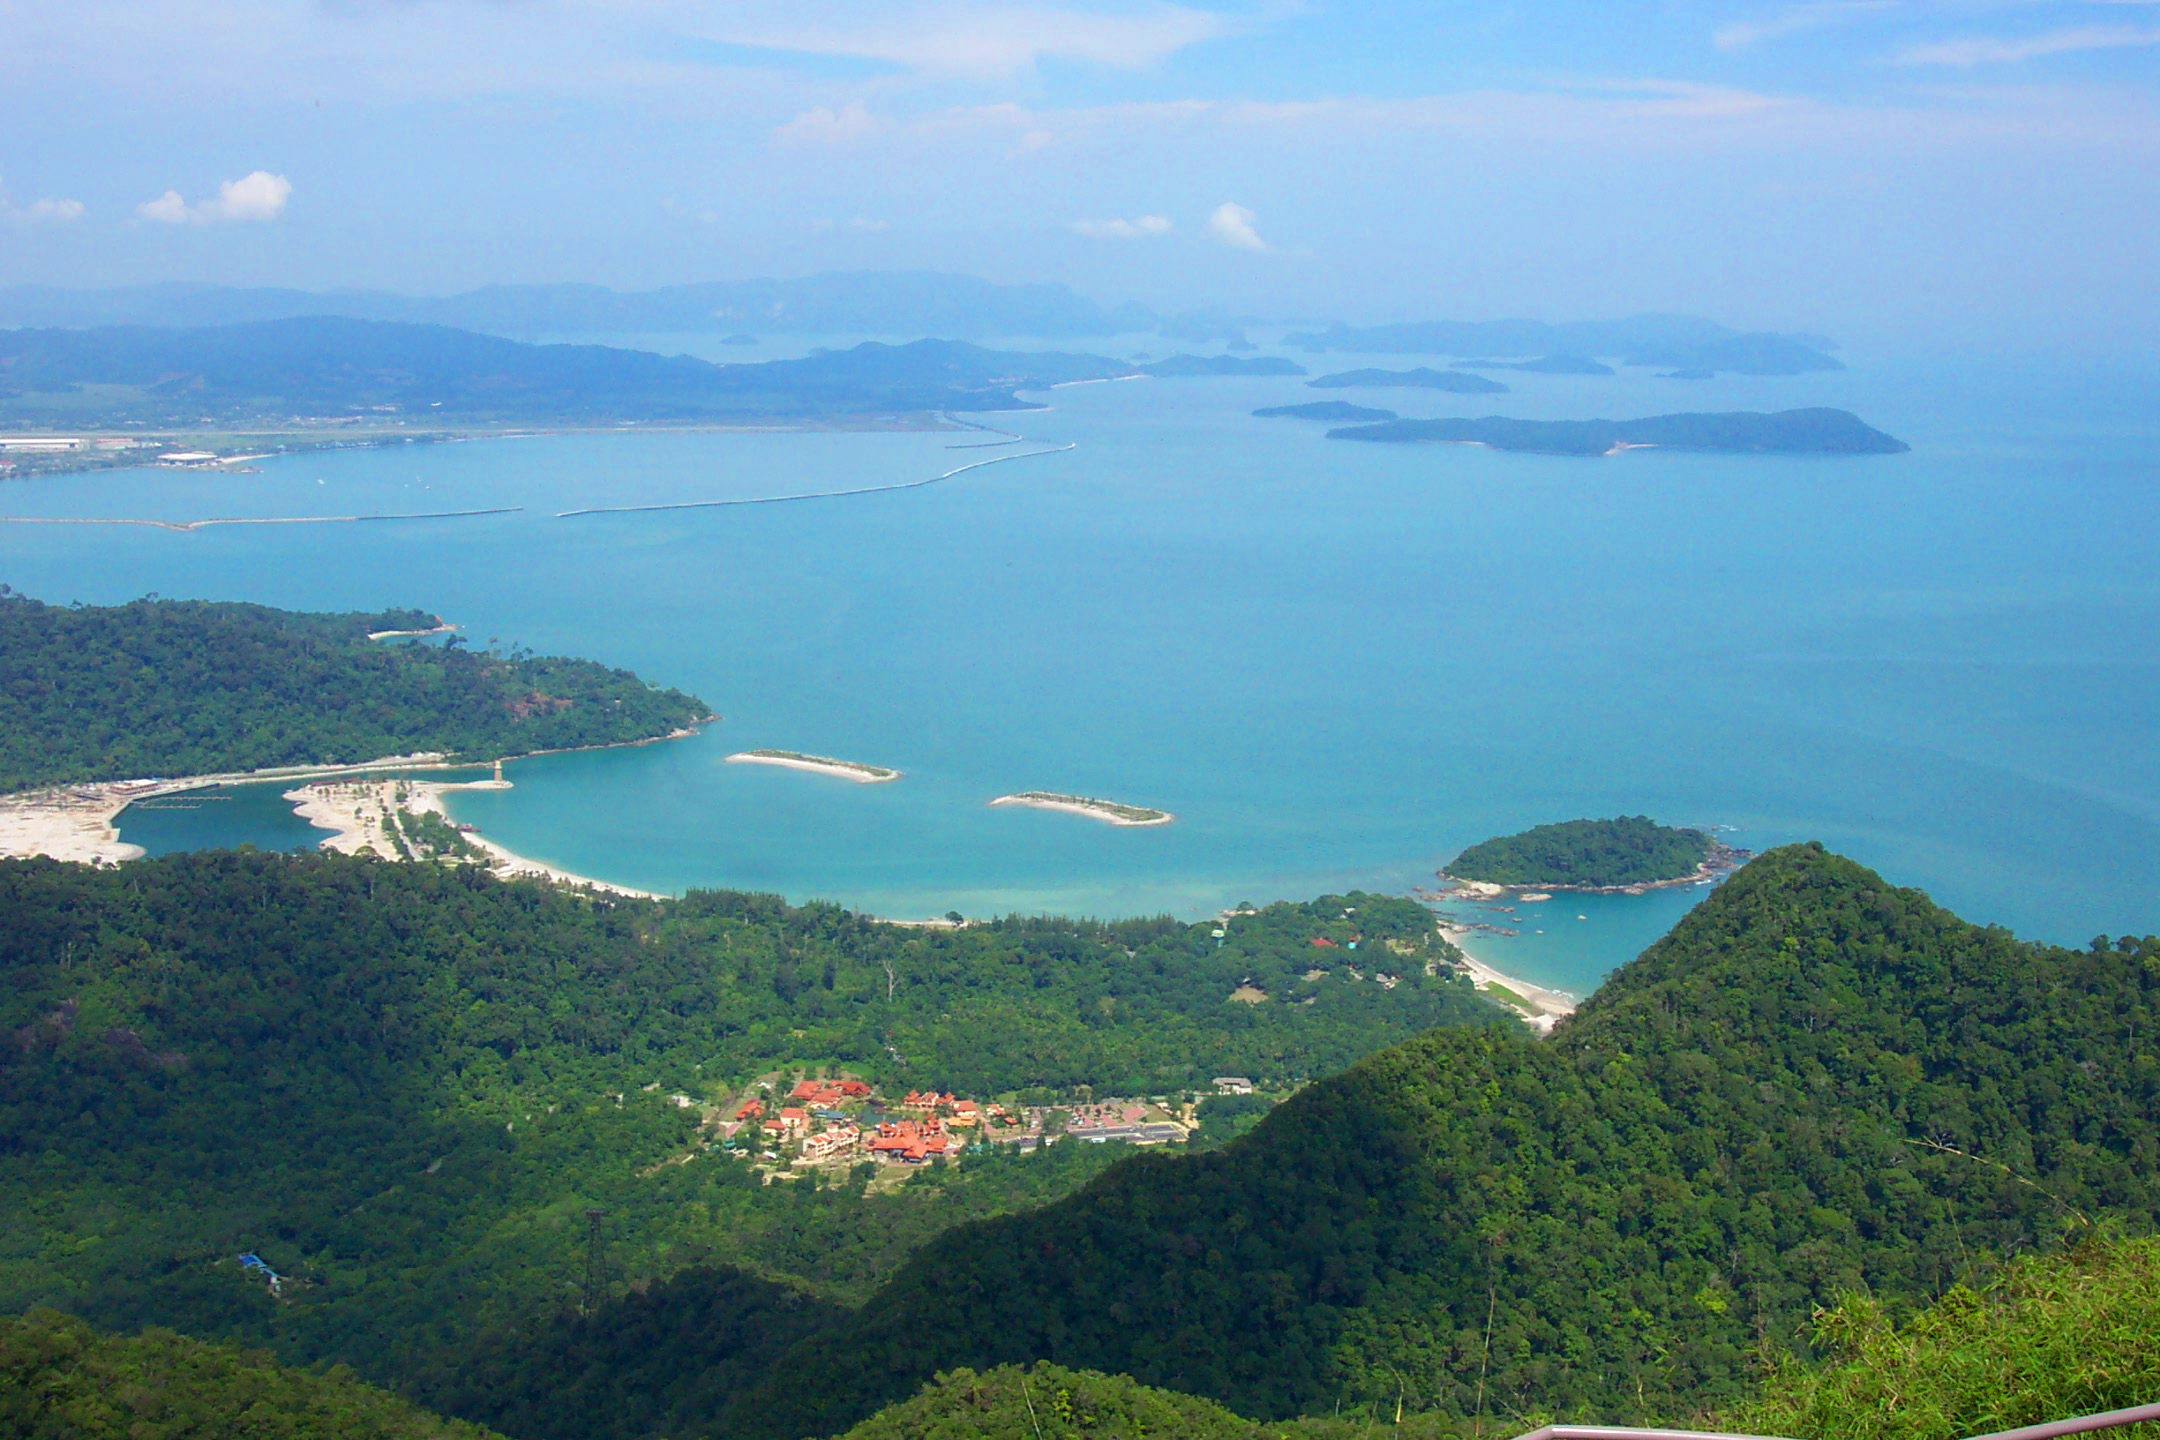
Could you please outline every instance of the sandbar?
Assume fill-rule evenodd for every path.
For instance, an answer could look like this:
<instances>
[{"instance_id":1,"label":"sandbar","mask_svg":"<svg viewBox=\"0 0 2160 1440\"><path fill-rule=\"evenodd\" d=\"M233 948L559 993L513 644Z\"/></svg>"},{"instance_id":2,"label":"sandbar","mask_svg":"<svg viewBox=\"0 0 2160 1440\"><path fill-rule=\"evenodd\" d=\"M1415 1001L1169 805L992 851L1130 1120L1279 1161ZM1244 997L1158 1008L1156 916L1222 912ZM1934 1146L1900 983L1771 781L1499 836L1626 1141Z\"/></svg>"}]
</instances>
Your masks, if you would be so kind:
<instances>
[{"instance_id":1,"label":"sandbar","mask_svg":"<svg viewBox=\"0 0 2160 1440\"><path fill-rule=\"evenodd\" d=\"M1171 823L1176 817L1169 812L1097 798L1049 792L1027 791L998 797L988 802L992 806L1020 806L1058 811L1081 815L1114 825L1128 827L1156 826Z\"/></svg>"},{"instance_id":2,"label":"sandbar","mask_svg":"<svg viewBox=\"0 0 2160 1440\"><path fill-rule=\"evenodd\" d=\"M903 772L893 768L789 751L766 749L734 753L726 757L727 763L759 764L800 770L836 777L860 783L886 783L901 778Z\"/></svg>"}]
</instances>

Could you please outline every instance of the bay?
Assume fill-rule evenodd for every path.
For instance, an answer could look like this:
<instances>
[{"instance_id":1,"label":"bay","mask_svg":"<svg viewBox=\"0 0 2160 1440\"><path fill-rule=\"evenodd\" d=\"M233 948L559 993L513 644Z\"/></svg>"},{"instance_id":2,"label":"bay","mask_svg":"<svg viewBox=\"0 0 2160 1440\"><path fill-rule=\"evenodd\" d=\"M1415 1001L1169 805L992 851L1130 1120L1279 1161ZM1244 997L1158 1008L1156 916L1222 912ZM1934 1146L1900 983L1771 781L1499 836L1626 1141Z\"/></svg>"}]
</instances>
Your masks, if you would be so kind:
<instances>
[{"instance_id":1,"label":"bay","mask_svg":"<svg viewBox=\"0 0 2160 1440\"><path fill-rule=\"evenodd\" d=\"M513 791L455 795L455 814L532 858L645 889L746 886L903 916L1039 911L1200 915L1246 900L1421 884L1464 844L1542 821L1622 812L1732 827L1743 846L1817 838L1975 918L2055 941L2153 928L2160 869L2160 581L2152 572L2152 371L2044 357L2011 363L1870 355L1842 375L1708 381L1509 375L1511 396L1461 398L1400 389L1327 393L1412 414L1579 416L1840 404L1913 444L1910 455L1845 459L1631 453L1602 460L1513 455L1470 446L1356 446L1249 410L1314 397L1293 378L1114 382L1057 389L1046 411L976 418L1070 450L972 470L930 487L834 500L557 519L568 508L798 493L920 479L1001 451L947 449L993 437L948 432L612 433L342 451L269 460L245 477L145 470L5 485L5 513L176 519L524 507L484 519L168 530L0 525L0 577L41 599L107 602L153 592L321 609L422 605L461 623L471 639L602 658L704 696L725 718L687 742L515 762ZM1694 889L1636 897L1560 897L1518 935L1474 941L1480 955L1530 980L1585 993L1700 896ZM1138 830L985 802L1021 788L1081 792L1175 811L1174 825ZM875 786L725 761L730 752L766 745L899 767L905 779ZM1327 356L1325 369L1417 364L1400 357Z\"/></svg>"}]
</instances>

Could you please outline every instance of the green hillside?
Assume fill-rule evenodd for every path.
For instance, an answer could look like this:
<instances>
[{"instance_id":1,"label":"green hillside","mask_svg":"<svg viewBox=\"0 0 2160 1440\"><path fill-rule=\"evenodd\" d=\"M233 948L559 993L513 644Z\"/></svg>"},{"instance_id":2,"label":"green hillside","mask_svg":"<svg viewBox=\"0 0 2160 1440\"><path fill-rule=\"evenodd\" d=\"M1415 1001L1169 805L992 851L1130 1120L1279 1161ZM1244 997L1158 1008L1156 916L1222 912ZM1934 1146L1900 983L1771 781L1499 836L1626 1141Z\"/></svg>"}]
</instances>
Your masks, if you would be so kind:
<instances>
[{"instance_id":1,"label":"green hillside","mask_svg":"<svg viewBox=\"0 0 2160 1440\"><path fill-rule=\"evenodd\" d=\"M369 632L431 627L436 618L415 609L366 614L308 614L249 604L145 599L110 607L49 605L0 589L0 653L7 657L7 683L0 687L0 793L58 783L216 773L293 765L363 762L391 755L438 751L475 759L660 737L708 715L704 701L588 660L475 652L463 647L370 642Z\"/></svg>"},{"instance_id":2,"label":"green hillside","mask_svg":"<svg viewBox=\"0 0 2160 1440\"><path fill-rule=\"evenodd\" d=\"M1411 1409L1459 1413L1595 1413L1609 1422L1741 1394L1762 1352L1800 1343L1810 1310L1863 1286L1893 1305L1925 1301L1994 1256L2050 1245L2105 1210L2147 1226L2160 1202L2160 1066L2131 1037L2155 1033L2160 940L2059 950L1972 925L1816 846L1795 846L1756 859L1542 1043L1500 1030L1440 1030L1384 1052L1290 1099L1244 1140L1210 1155L1138 1158L1047 1210L966 1229L906 1268L839 1332L804 1344L726 1417L729 1431L792 1438L841 1430L942 1368L1052 1360L1214 1398L1249 1416L1284 1416L1405 1393Z\"/></svg>"},{"instance_id":3,"label":"green hillside","mask_svg":"<svg viewBox=\"0 0 2160 1440\"><path fill-rule=\"evenodd\" d=\"M208 852L100 869L34 860L0 865L0 1312L46 1302L114 1327L152 1324L272 1346L289 1359L343 1359L376 1378L410 1375L505 1327L521 1332L583 1297L587 1207L605 1209L603 1299L693 1267L738 1267L813 1295L859 1302L919 1246L953 1224L1054 1201L1112 1164L1123 1146L1063 1144L1020 1156L1009 1145L872 1193L860 1168L762 1186L746 1164L707 1149L701 1109L780 1069L844 1066L898 1093L916 1087L1051 1097L1186 1091L1233 1072L1282 1088L1438 1024L1514 1025L1453 974L1428 912L1410 902L1358 895L1260 910L1221 927L1159 919L1114 924L1028 919L927 931L761 896L696 892L674 903L595 898L483 873L342 857ZM1353 932L1403 971L1393 989L1349 976ZM234 1263L251 1250L296 1279L277 1300ZM1231 999L1240 984L1272 990L1263 1004Z\"/></svg>"},{"instance_id":4,"label":"green hillside","mask_svg":"<svg viewBox=\"0 0 2160 1440\"><path fill-rule=\"evenodd\" d=\"M279 1366L268 1357L155 1329L133 1336L103 1335L79 1321L46 1308L16 1318L0 1317L0 1433L17 1440L265 1440L490 1440L492 1433L470 1424L431 1415L339 1371L323 1376Z\"/></svg>"}]
</instances>

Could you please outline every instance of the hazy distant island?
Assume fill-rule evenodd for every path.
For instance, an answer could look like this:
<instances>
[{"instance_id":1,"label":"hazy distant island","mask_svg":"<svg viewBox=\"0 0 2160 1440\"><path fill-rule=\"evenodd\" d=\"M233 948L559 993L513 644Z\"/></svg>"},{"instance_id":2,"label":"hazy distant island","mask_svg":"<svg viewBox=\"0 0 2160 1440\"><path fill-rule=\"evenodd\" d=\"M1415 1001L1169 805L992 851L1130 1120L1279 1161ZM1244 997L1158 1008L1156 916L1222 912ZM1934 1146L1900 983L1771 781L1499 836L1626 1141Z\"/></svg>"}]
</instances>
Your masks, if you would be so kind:
<instances>
[{"instance_id":1,"label":"hazy distant island","mask_svg":"<svg viewBox=\"0 0 2160 1440\"><path fill-rule=\"evenodd\" d=\"M1630 892L1701 881L1729 871L1749 858L1748 853L1726 845L1704 830L1665 826L1641 815L1543 824L1521 833L1491 839L1464 850L1440 872L1440 878L1476 886L1546 890Z\"/></svg>"},{"instance_id":2,"label":"hazy distant island","mask_svg":"<svg viewBox=\"0 0 2160 1440\"><path fill-rule=\"evenodd\" d=\"M1617 373L1614 368L1600 361L1584 356L1559 354L1518 361L1483 359L1460 360L1453 362L1456 367L1471 369L1505 369L1529 373L1558 375L1611 376Z\"/></svg>"},{"instance_id":3,"label":"hazy distant island","mask_svg":"<svg viewBox=\"0 0 2160 1440\"><path fill-rule=\"evenodd\" d=\"M866 423L908 414L1031 408L1018 392L1135 373L1126 363L1094 355L989 350L963 341L923 340L894 345L871 342L794 359L732 364L596 345L532 344L437 326L316 317L214 327L0 330L0 428L250 424L278 428L621 424Z\"/></svg>"},{"instance_id":4,"label":"hazy distant island","mask_svg":"<svg viewBox=\"0 0 2160 1440\"><path fill-rule=\"evenodd\" d=\"M1625 449L1649 446L1707 452L1858 455L1904 453L1911 448L1904 442L1869 426L1846 410L1809 408L1778 412L1683 413L1626 420L1549 421L1498 417L1401 420L1329 430L1326 438L1387 443L1455 442L1480 444L1503 450L1578 456L1609 455Z\"/></svg>"},{"instance_id":5,"label":"hazy distant island","mask_svg":"<svg viewBox=\"0 0 2160 1440\"><path fill-rule=\"evenodd\" d=\"M1170 823L1175 817L1170 812L1097 798L1055 792L1025 791L998 797L988 803L992 806L1020 806L1053 810L1082 815L1120 826L1156 826Z\"/></svg>"},{"instance_id":6,"label":"hazy distant island","mask_svg":"<svg viewBox=\"0 0 2160 1440\"><path fill-rule=\"evenodd\" d=\"M1714 322L1688 316L1640 315L1612 321L1549 323L1528 320L1415 322L1358 328L1337 324L1323 331L1289 335L1283 343L1315 353L1338 351L1363 354L1426 354L1470 357L1543 355L1617 359L1628 365L1780 376L1844 369L1842 363L1826 352L1832 343L1819 337L1758 332L1738 332Z\"/></svg>"},{"instance_id":7,"label":"hazy distant island","mask_svg":"<svg viewBox=\"0 0 2160 1440\"><path fill-rule=\"evenodd\" d=\"M1387 387L1402 388L1420 388L1460 394L1491 394L1508 393L1509 386L1477 374L1419 367L1402 371L1368 368L1323 375L1307 382L1313 388Z\"/></svg>"},{"instance_id":8,"label":"hazy distant island","mask_svg":"<svg viewBox=\"0 0 2160 1440\"><path fill-rule=\"evenodd\" d=\"M1250 412L1257 418L1293 418L1320 421L1343 422L1391 421L1399 418L1395 411L1358 405L1345 401L1323 401L1298 404L1264 407Z\"/></svg>"},{"instance_id":9,"label":"hazy distant island","mask_svg":"<svg viewBox=\"0 0 2160 1440\"><path fill-rule=\"evenodd\" d=\"M1223 377L1237 376L1302 376L1309 373L1303 366L1282 357L1201 356L1181 354L1137 366L1142 373L1159 378Z\"/></svg>"},{"instance_id":10,"label":"hazy distant island","mask_svg":"<svg viewBox=\"0 0 2160 1440\"><path fill-rule=\"evenodd\" d=\"M769 765L829 775L860 783L881 783L900 779L903 772L893 768L779 749L758 749L728 755L727 762Z\"/></svg>"}]
</instances>

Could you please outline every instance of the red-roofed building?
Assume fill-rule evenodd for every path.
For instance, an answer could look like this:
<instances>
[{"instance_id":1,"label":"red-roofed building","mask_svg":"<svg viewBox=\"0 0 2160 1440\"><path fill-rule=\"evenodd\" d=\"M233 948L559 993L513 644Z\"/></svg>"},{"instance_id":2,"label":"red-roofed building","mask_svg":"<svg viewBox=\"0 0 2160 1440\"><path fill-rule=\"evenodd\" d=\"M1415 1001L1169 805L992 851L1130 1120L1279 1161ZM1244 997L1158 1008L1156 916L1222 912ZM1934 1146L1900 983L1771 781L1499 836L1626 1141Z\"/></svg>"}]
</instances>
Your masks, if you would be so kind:
<instances>
[{"instance_id":1,"label":"red-roofed building","mask_svg":"<svg viewBox=\"0 0 2160 1440\"><path fill-rule=\"evenodd\" d=\"M819 1082L808 1079L798 1081L791 1089L788 1098L799 1101L807 1100L817 1093L820 1087Z\"/></svg>"},{"instance_id":2,"label":"red-roofed building","mask_svg":"<svg viewBox=\"0 0 2160 1440\"><path fill-rule=\"evenodd\" d=\"M868 1097L871 1093L871 1087L866 1083L859 1080L850 1079L841 1082L840 1088L845 1097L858 1099Z\"/></svg>"},{"instance_id":3,"label":"red-roofed building","mask_svg":"<svg viewBox=\"0 0 2160 1440\"><path fill-rule=\"evenodd\" d=\"M1314 947L1323 948L1334 948L1334 942L1326 937L1314 937L1311 942Z\"/></svg>"},{"instance_id":4,"label":"red-roofed building","mask_svg":"<svg viewBox=\"0 0 2160 1440\"><path fill-rule=\"evenodd\" d=\"M745 1102L735 1111L733 1118L737 1121L744 1121L755 1118L763 1114L764 1110L763 1101L753 1099Z\"/></svg>"},{"instance_id":5,"label":"red-roofed building","mask_svg":"<svg viewBox=\"0 0 2160 1440\"><path fill-rule=\"evenodd\" d=\"M809 1126L809 1116L807 1111L799 1107L783 1107L779 1112L778 1118L785 1132L791 1137L800 1135L806 1132Z\"/></svg>"}]
</instances>

